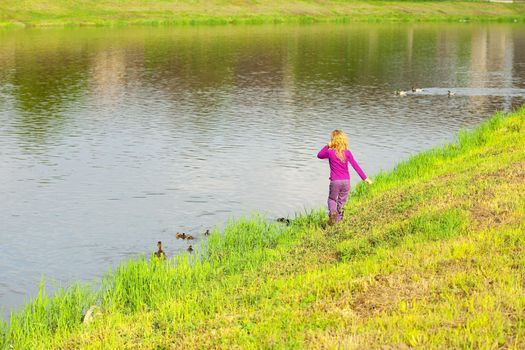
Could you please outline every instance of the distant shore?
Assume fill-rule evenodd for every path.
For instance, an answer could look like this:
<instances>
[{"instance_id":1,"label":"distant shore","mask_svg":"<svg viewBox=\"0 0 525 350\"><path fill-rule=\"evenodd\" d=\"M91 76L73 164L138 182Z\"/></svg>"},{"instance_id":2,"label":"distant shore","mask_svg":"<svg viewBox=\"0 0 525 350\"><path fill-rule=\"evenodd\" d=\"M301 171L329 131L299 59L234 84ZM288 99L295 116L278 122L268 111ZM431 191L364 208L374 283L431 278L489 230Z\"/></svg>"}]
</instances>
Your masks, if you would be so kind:
<instances>
[{"instance_id":1,"label":"distant shore","mask_svg":"<svg viewBox=\"0 0 525 350\"><path fill-rule=\"evenodd\" d=\"M6 0L0 3L0 27L93 26L158 25L192 25L292 23L339 22L519 22L525 22L525 3L498 3L463 1L343 1L301 1L297 0L285 1L270 0L266 1L214 0L204 2L187 0L171 1L107 0L108 1L86 0L81 2L61 0L30 0L26 1Z\"/></svg>"}]
</instances>

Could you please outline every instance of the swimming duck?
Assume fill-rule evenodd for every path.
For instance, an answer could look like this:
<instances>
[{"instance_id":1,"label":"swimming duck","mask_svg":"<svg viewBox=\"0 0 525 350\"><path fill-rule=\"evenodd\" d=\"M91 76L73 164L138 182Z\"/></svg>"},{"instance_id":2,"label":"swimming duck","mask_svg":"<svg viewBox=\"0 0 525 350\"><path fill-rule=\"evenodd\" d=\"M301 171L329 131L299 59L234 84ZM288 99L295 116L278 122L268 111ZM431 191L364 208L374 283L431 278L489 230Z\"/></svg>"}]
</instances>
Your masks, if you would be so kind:
<instances>
[{"instance_id":1,"label":"swimming duck","mask_svg":"<svg viewBox=\"0 0 525 350\"><path fill-rule=\"evenodd\" d=\"M192 245L189 245L188 249L187 247L187 251L191 253L192 251L193 253L193 250Z\"/></svg>"},{"instance_id":2,"label":"swimming duck","mask_svg":"<svg viewBox=\"0 0 525 350\"><path fill-rule=\"evenodd\" d=\"M396 90L395 93L397 95L401 96L405 96L407 95L407 91L400 90Z\"/></svg>"},{"instance_id":3,"label":"swimming duck","mask_svg":"<svg viewBox=\"0 0 525 350\"><path fill-rule=\"evenodd\" d=\"M449 96L454 96L455 94L456 93L449 90L448 91L448 96L451 97Z\"/></svg>"},{"instance_id":4,"label":"swimming duck","mask_svg":"<svg viewBox=\"0 0 525 350\"><path fill-rule=\"evenodd\" d=\"M415 93L422 92L423 90L424 89L418 88L414 88L416 87L412 86L412 92Z\"/></svg>"},{"instance_id":5,"label":"swimming duck","mask_svg":"<svg viewBox=\"0 0 525 350\"><path fill-rule=\"evenodd\" d=\"M176 238L179 239L184 239L186 238L186 234L185 233L181 233L177 232L176 234Z\"/></svg>"},{"instance_id":6,"label":"swimming duck","mask_svg":"<svg viewBox=\"0 0 525 350\"><path fill-rule=\"evenodd\" d=\"M162 249L162 242L160 241L159 240L157 244L158 248L157 252L155 252L155 256L158 258L165 258L165 253Z\"/></svg>"},{"instance_id":7,"label":"swimming duck","mask_svg":"<svg viewBox=\"0 0 525 350\"><path fill-rule=\"evenodd\" d=\"M209 229L207 229L204 234L205 236L209 236L210 234Z\"/></svg>"},{"instance_id":8,"label":"swimming duck","mask_svg":"<svg viewBox=\"0 0 525 350\"><path fill-rule=\"evenodd\" d=\"M188 234L187 236L186 234L186 239L189 240L193 240L194 238L194 236Z\"/></svg>"}]
</instances>

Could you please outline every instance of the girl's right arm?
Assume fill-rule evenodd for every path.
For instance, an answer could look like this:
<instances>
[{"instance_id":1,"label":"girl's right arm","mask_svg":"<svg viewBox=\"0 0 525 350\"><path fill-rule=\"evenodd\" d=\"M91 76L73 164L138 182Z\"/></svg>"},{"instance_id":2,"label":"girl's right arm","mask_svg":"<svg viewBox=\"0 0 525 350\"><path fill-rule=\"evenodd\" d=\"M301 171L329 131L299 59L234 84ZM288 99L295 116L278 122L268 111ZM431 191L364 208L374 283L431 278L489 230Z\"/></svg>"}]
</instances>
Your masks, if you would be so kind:
<instances>
[{"instance_id":1,"label":"girl's right arm","mask_svg":"<svg viewBox=\"0 0 525 350\"><path fill-rule=\"evenodd\" d=\"M329 158L329 154L328 149L329 151L329 146L327 145L325 145L319 152L317 156L320 159L324 159Z\"/></svg>"},{"instance_id":2,"label":"girl's right arm","mask_svg":"<svg viewBox=\"0 0 525 350\"><path fill-rule=\"evenodd\" d=\"M346 150L346 154L348 158L347 158L350 163L354 169L358 174L361 178L363 180L370 184L370 179L369 181L365 181L367 180L368 179L366 175L361 168L357 162L354 158L352 152L351 154L350 150Z\"/></svg>"}]
</instances>

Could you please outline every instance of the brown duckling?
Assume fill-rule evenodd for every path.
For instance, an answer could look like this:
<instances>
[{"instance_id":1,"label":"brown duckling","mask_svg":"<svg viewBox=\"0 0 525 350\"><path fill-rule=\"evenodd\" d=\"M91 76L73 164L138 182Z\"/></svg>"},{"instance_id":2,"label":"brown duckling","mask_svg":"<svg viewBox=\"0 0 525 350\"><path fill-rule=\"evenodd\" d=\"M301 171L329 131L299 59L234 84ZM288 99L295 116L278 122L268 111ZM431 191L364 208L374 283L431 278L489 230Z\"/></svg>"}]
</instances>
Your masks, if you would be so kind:
<instances>
[{"instance_id":1,"label":"brown duckling","mask_svg":"<svg viewBox=\"0 0 525 350\"><path fill-rule=\"evenodd\" d=\"M189 245L188 249L187 247L187 251L191 253L192 251L193 253L193 250L192 245Z\"/></svg>"},{"instance_id":2,"label":"brown duckling","mask_svg":"<svg viewBox=\"0 0 525 350\"><path fill-rule=\"evenodd\" d=\"M188 234L187 236L186 234L186 239L189 240L193 240L194 238L194 236Z\"/></svg>"},{"instance_id":3,"label":"brown duckling","mask_svg":"<svg viewBox=\"0 0 525 350\"><path fill-rule=\"evenodd\" d=\"M282 217L280 218L279 218L275 221L289 225L290 223L290 219Z\"/></svg>"},{"instance_id":4,"label":"brown duckling","mask_svg":"<svg viewBox=\"0 0 525 350\"><path fill-rule=\"evenodd\" d=\"M179 239L184 239L186 238L186 234L185 233L181 233L177 232L176 234L176 238Z\"/></svg>"},{"instance_id":5,"label":"brown duckling","mask_svg":"<svg viewBox=\"0 0 525 350\"><path fill-rule=\"evenodd\" d=\"M207 229L204 234L204 236L209 236L210 234L210 233L209 229Z\"/></svg>"},{"instance_id":6,"label":"brown duckling","mask_svg":"<svg viewBox=\"0 0 525 350\"><path fill-rule=\"evenodd\" d=\"M158 241L157 245L158 249L156 253L155 251L155 256L160 259L161 258L165 258L165 253L162 248L162 242L160 241Z\"/></svg>"}]
</instances>

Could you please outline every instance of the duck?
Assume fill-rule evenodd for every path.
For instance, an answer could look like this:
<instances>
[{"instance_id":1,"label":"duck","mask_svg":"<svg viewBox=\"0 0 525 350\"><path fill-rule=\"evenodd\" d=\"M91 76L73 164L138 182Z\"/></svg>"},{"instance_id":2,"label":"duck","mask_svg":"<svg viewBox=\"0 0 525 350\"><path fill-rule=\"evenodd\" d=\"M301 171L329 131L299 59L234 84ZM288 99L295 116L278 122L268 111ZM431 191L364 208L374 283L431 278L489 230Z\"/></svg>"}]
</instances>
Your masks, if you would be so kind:
<instances>
[{"instance_id":1,"label":"duck","mask_svg":"<svg viewBox=\"0 0 525 350\"><path fill-rule=\"evenodd\" d=\"M411 89L413 93L423 92L422 91L424 90L420 88L414 88L416 87L412 86L412 89Z\"/></svg>"},{"instance_id":2,"label":"duck","mask_svg":"<svg viewBox=\"0 0 525 350\"><path fill-rule=\"evenodd\" d=\"M210 234L210 233L209 229L207 229L204 234L204 236L209 236Z\"/></svg>"},{"instance_id":3,"label":"duck","mask_svg":"<svg viewBox=\"0 0 525 350\"><path fill-rule=\"evenodd\" d=\"M449 96L454 96L455 94L456 93L449 90L448 91L448 96L451 97Z\"/></svg>"},{"instance_id":4,"label":"duck","mask_svg":"<svg viewBox=\"0 0 525 350\"><path fill-rule=\"evenodd\" d=\"M405 96L407 95L407 91L400 90L396 90L395 93L397 95L401 96Z\"/></svg>"},{"instance_id":5,"label":"duck","mask_svg":"<svg viewBox=\"0 0 525 350\"><path fill-rule=\"evenodd\" d=\"M186 234L186 239L189 240L193 240L194 238L194 236L188 234L187 236Z\"/></svg>"},{"instance_id":6,"label":"duck","mask_svg":"<svg viewBox=\"0 0 525 350\"><path fill-rule=\"evenodd\" d=\"M179 239L184 239L186 238L186 234L184 233L177 232L176 234L176 238Z\"/></svg>"},{"instance_id":7,"label":"duck","mask_svg":"<svg viewBox=\"0 0 525 350\"><path fill-rule=\"evenodd\" d=\"M162 242L160 241L158 241L157 245L158 249L156 253L155 251L155 256L160 259L165 258L165 253L162 248Z\"/></svg>"},{"instance_id":8,"label":"duck","mask_svg":"<svg viewBox=\"0 0 525 350\"><path fill-rule=\"evenodd\" d=\"M193 250L192 245L189 245L188 249L187 247L187 251L191 253L192 251L193 253Z\"/></svg>"},{"instance_id":9,"label":"duck","mask_svg":"<svg viewBox=\"0 0 525 350\"><path fill-rule=\"evenodd\" d=\"M290 220L288 218L280 217L282 218L278 218L276 221L278 222L288 224L286 225L290 224Z\"/></svg>"}]
</instances>

